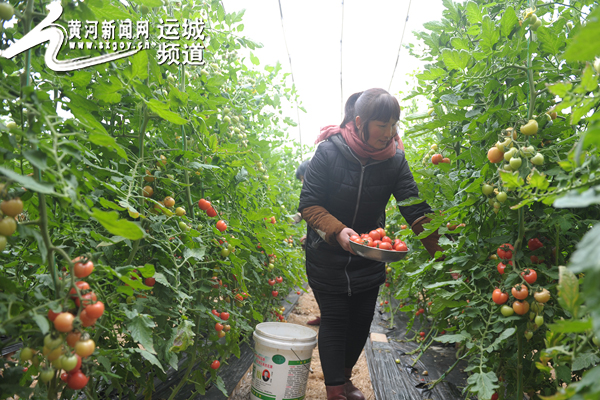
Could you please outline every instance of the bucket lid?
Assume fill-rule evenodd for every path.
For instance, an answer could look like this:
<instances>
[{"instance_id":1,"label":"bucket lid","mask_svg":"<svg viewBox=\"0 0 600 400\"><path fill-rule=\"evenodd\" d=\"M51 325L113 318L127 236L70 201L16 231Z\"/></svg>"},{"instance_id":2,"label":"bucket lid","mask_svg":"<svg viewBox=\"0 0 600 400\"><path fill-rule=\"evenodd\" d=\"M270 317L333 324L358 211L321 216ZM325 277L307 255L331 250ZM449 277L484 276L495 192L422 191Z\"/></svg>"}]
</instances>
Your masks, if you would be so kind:
<instances>
[{"instance_id":1,"label":"bucket lid","mask_svg":"<svg viewBox=\"0 0 600 400\"><path fill-rule=\"evenodd\" d=\"M275 322L265 322L257 325L254 333L260 336L276 340L284 341L307 342L313 342L315 339L317 334L313 329L296 324Z\"/></svg>"}]
</instances>

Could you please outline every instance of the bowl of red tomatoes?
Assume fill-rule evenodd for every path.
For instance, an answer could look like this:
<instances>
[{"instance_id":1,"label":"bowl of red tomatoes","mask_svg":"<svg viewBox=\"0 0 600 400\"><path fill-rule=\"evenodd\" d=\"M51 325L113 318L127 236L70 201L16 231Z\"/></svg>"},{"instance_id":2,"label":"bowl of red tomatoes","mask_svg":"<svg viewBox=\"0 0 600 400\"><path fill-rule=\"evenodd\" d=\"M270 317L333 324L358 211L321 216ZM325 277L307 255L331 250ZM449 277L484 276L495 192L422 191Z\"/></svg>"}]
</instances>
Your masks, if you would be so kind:
<instances>
[{"instance_id":1,"label":"bowl of red tomatoes","mask_svg":"<svg viewBox=\"0 0 600 400\"><path fill-rule=\"evenodd\" d=\"M392 239L387 236L381 227L366 234L356 235L352 235L349 240L351 249L357 254L368 259L388 263L398 261L405 258L408 253L408 249L406 243L399 239Z\"/></svg>"}]
</instances>

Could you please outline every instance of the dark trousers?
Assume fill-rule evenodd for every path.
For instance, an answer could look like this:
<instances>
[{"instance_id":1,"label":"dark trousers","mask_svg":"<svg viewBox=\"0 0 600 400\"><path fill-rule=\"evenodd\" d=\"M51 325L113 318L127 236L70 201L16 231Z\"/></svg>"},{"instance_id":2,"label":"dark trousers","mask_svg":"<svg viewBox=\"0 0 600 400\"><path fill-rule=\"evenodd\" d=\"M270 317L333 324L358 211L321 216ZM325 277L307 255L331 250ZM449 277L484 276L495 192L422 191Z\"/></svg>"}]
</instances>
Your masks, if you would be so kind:
<instances>
[{"instance_id":1,"label":"dark trousers","mask_svg":"<svg viewBox=\"0 0 600 400\"><path fill-rule=\"evenodd\" d=\"M378 295L379 287L365 292L353 293L351 297L346 294L335 294L313 291L321 312L321 320L318 337L318 347L326 386L333 386L345 384L344 368L351 368L356 364L368 337Z\"/></svg>"}]
</instances>

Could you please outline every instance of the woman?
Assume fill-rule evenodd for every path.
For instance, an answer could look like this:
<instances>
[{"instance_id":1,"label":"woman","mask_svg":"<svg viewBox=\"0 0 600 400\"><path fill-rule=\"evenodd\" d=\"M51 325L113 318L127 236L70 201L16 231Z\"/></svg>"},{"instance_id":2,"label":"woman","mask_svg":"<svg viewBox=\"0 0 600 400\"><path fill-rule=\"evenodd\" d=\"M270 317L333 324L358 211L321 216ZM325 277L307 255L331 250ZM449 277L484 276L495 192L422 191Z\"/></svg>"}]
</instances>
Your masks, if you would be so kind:
<instances>
[{"instance_id":1,"label":"woman","mask_svg":"<svg viewBox=\"0 0 600 400\"><path fill-rule=\"evenodd\" d=\"M418 190L401 147L396 125L400 116L400 108L397 100L383 89L371 89L351 95L345 106L345 118L339 126L332 125L322 129L317 141L321 142L307 169L300 198L299 210L307 223L306 264L308 280L321 310L321 324L319 334L319 353L324 374L328 400L364 400L363 394L350 381L352 370L360 355L368 336L380 285L386 281L385 263L365 259L356 255L349 246L349 237L353 234L365 233L385 225L385 208L392 194L399 201L418 196ZM424 231L422 225L430 221L425 215L433 212L426 202L399 208L416 234ZM437 232L422 241L432 257L440 249L437 243L439 236Z\"/></svg>"}]
</instances>

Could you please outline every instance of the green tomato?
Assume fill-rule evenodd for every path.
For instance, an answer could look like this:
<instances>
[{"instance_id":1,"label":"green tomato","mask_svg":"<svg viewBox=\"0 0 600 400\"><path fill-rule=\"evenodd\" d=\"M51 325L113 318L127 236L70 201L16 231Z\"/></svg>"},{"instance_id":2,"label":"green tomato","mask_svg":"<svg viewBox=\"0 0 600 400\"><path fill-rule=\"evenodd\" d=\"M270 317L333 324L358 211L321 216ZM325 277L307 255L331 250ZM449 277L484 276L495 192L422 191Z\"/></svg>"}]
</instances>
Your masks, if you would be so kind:
<instances>
[{"instance_id":1,"label":"green tomato","mask_svg":"<svg viewBox=\"0 0 600 400\"><path fill-rule=\"evenodd\" d=\"M524 335L527 340L530 340L532 338L533 334L533 332L529 331L525 331Z\"/></svg>"},{"instance_id":2,"label":"green tomato","mask_svg":"<svg viewBox=\"0 0 600 400\"><path fill-rule=\"evenodd\" d=\"M0 20L4 20L9 21L7 20L13 19L12 18L14 14L14 8L8 3L0 3Z\"/></svg>"},{"instance_id":3,"label":"green tomato","mask_svg":"<svg viewBox=\"0 0 600 400\"><path fill-rule=\"evenodd\" d=\"M544 323L544 319L542 315L537 315L535 318L535 324L539 327L543 325Z\"/></svg>"},{"instance_id":4,"label":"green tomato","mask_svg":"<svg viewBox=\"0 0 600 400\"><path fill-rule=\"evenodd\" d=\"M503 305L500 310L503 316L507 317L511 316L515 313L514 312L513 308L507 305Z\"/></svg>"},{"instance_id":5,"label":"green tomato","mask_svg":"<svg viewBox=\"0 0 600 400\"><path fill-rule=\"evenodd\" d=\"M513 147L514 148L509 149L508 151L504 153L504 157L503 155L505 161L510 161L513 156L517 151L517 149Z\"/></svg>"},{"instance_id":6,"label":"green tomato","mask_svg":"<svg viewBox=\"0 0 600 400\"><path fill-rule=\"evenodd\" d=\"M186 232L190 230L190 227L183 221L179 221L178 225L182 231Z\"/></svg>"},{"instance_id":7,"label":"green tomato","mask_svg":"<svg viewBox=\"0 0 600 400\"><path fill-rule=\"evenodd\" d=\"M226 248L222 248L221 251L221 256L225 258L225 257L230 256L228 255L232 252L230 250Z\"/></svg>"},{"instance_id":8,"label":"green tomato","mask_svg":"<svg viewBox=\"0 0 600 400\"><path fill-rule=\"evenodd\" d=\"M229 116L225 116L223 119L223 120L226 124L230 124L231 122L231 118Z\"/></svg>"},{"instance_id":9,"label":"green tomato","mask_svg":"<svg viewBox=\"0 0 600 400\"><path fill-rule=\"evenodd\" d=\"M128 296L126 299L127 304L131 304L135 302L135 297L133 296Z\"/></svg>"},{"instance_id":10,"label":"green tomato","mask_svg":"<svg viewBox=\"0 0 600 400\"><path fill-rule=\"evenodd\" d=\"M19 126L13 121L11 121L6 124L7 129L12 130L17 128Z\"/></svg>"},{"instance_id":11,"label":"green tomato","mask_svg":"<svg viewBox=\"0 0 600 400\"><path fill-rule=\"evenodd\" d=\"M25 362L31 360L33 356L33 351L32 349L28 347L25 347L21 350L20 355L20 360L21 362Z\"/></svg>"},{"instance_id":12,"label":"green tomato","mask_svg":"<svg viewBox=\"0 0 600 400\"><path fill-rule=\"evenodd\" d=\"M6 248L7 240L5 236L0 235L0 252L4 250Z\"/></svg>"},{"instance_id":13,"label":"green tomato","mask_svg":"<svg viewBox=\"0 0 600 400\"><path fill-rule=\"evenodd\" d=\"M72 370L77 366L78 360L76 355L72 354L70 355L63 355L59 358L61 361L62 369L63 369L68 372Z\"/></svg>"},{"instance_id":14,"label":"green tomato","mask_svg":"<svg viewBox=\"0 0 600 400\"><path fill-rule=\"evenodd\" d=\"M48 368L41 371L39 378L43 383L46 383L53 379L55 372L54 368L50 367Z\"/></svg>"},{"instance_id":15,"label":"green tomato","mask_svg":"<svg viewBox=\"0 0 600 400\"><path fill-rule=\"evenodd\" d=\"M537 166L543 165L544 161L544 158L542 154L541 153L537 153L534 157L531 158L532 165L533 164Z\"/></svg>"},{"instance_id":16,"label":"green tomato","mask_svg":"<svg viewBox=\"0 0 600 400\"><path fill-rule=\"evenodd\" d=\"M493 186L492 186L488 184L484 184L482 187L482 193L487 196L493 193Z\"/></svg>"},{"instance_id":17,"label":"green tomato","mask_svg":"<svg viewBox=\"0 0 600 400\"><path fill-rule=\"evenodd\" d=\"M63 342L63 340L61 336L52 336L52 334L47 334L44 339L44 346L51 350L54 349L58 348Z\"/></svg>"},{"instance_id":18,"label":"green tomato","mask_svg":"<svg viewBox=\"0 0 600 400\"><path fill-rule=\"evenodd\" d=\"M593 64L594 68L599 75L600 73L600 58L596 58Z\"/></svg>"},{"instance_id":19,"label":"green tomato","mask_svg":"<svg viewBox=\"0 0 600 400\"><path fill-rule=\"evenodd\" d=\"M519 169L522 164L522 159L519 157L514 157L510 159L510 162L509 162L512 169L515 170Z\"/></svg>"},{"instance_id":20,"label":"green tomato","mask_svg":"<svg viewBox=\"0 0 600 400\"><path fill-rule=\"evenodd\" d=\"M499 192L496 196L496 200L501 203L505 202L507 200L507 196L506 192Z\"/></svg>"},{"instance_id":21,"label":"green tomato","mask_svg":"<svg viewBox=\"0 0 600 400\"><path fill-rule=\"evenodd\" d=\"M542 22L539 18L535 23L531 25L531 30L533 31L537 31L537 30L541 25L542 27Z\"/></svg>"},{"instance_id":22,"label":"green tomato","mask_svg":"<svg viewBox=\"0 0 600 400\"><path fill-rule=\"evenodd\" d=\"M594 335L592 339L592 340L595 345L600 347L600 339L596 336Z\"/></svg>"},{"instance_id":23,"label":"green tomato","mask_svg":"<svg viewBox=\"0 0 600 400\"><path fill-rule=\"evenodd\" d=\"M521 148L520 154L525 157L529 157L535 154L535 148L532 146L527 146Z\"/></svg>"}]
</instances>

